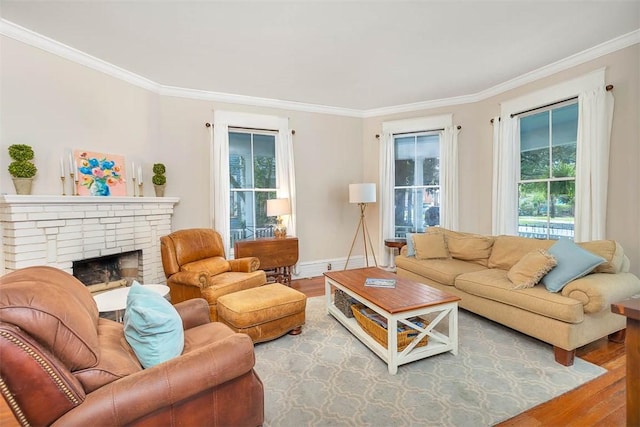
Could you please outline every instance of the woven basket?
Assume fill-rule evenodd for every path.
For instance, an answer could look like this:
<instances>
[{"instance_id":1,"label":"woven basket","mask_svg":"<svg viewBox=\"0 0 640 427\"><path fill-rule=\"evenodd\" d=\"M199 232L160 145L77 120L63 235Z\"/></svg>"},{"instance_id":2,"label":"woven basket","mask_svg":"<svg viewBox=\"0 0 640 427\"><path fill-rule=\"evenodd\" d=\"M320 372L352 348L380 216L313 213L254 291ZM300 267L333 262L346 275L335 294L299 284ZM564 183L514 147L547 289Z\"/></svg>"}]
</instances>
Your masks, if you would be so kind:
<instances>
[{"instance_id":1,"label":"woven basket","mask_svg":"<svg viewBox=\"0 0 640 427\"><path fill-rule=\"evenodd\" d=\"M334 296L334 304L338 310L342 312L347 318L353 318L354 316L351 307L352 305L358 302L343 291L336 288Z\"/></svg>"},{"instance_id":2,"label":"woven basket","mask_svg":"<svg viewBox=\"0 0 640 427\"><path fill-rule=\"evenodd\" d=\"M364 307L361 304L351 305L352 312L356 320L363 330L369 334L373 339L386 348L388 348L387 334L387 330L360 312L360 309ZM397 334L397 351L403 351L413 340L417 333L417 331L413 329L408 329ZM428 337L426 334L415 347L420 347L428 345ZM429 322L420 319L425 325ZM416 319L409 319L409 321L415 322Z\"/></svg>"}]
</instances>

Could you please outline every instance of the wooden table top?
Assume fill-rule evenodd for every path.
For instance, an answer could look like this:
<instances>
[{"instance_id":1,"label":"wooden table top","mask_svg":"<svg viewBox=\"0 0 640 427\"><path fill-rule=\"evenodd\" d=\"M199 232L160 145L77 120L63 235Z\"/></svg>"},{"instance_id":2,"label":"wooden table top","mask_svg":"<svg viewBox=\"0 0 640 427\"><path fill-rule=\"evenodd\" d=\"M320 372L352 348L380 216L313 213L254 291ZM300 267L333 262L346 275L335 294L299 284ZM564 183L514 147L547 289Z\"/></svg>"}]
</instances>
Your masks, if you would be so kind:
<instances>
[{"instance_id":1,"label":"wooden table top","mask_svg":"<svg viewBox=\"0 0 640 427\"><path fill-rule=\"evenodd\" d=\"M390 313L398 313L431 306L459 301L458 297L420 283L406 279L376 267L369 267L342 271L334 271L324 272L325 276L366 299ZM367 278L396 279L396 288L380 288L364 286Z\"/></svg>"},{"instance_id":2,"label":"wooden table top","mask_svg":"<svg viewBox=\"0 0 640 427\"><path fill-rule=\"evenodd\" d=\"M613 313L620 314L632 319L640 320L640 294L633 296L630 298L611 305L611 309Z\"/></svg>"}]
</instances>

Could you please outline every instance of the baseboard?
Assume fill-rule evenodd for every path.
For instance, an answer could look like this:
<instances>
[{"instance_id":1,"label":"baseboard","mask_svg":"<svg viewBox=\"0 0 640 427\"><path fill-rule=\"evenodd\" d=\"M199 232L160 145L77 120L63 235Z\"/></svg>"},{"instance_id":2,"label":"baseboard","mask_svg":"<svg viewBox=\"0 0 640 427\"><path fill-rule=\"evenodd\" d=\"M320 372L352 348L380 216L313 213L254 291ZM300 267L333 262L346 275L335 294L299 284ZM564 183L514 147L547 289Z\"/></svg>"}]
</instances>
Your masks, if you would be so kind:
<instances>
[{"instance_id":1,"label":"baseboard","mask_svg":"<svg viewBox=\"0 0 640 427\"><path fill-rule=\"evenodd\" d=\"M334 259L328 259L305 262L301 262L296 265L292 274L292 279L301 279L322 276L325 272L332 270L342 270L345 268L346 258L338 258ZM365 267L365 256L353 256L349 259L349 263L348 265L349 269ZM329 270L329 264L332 268ZM369 259L370 265L372 260Z\"/></svg>"}]
</instances>

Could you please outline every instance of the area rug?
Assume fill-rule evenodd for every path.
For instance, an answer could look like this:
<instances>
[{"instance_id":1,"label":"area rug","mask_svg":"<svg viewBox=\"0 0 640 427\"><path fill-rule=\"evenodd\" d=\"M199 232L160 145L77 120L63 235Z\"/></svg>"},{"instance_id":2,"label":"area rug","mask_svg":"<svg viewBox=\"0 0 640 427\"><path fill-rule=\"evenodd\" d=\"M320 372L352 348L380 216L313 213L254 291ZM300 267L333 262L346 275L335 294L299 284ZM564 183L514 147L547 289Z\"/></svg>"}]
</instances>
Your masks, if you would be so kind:
<instances>
[{"instance_id":1,"label":"area rug","mask_svg":"<svg viewBox=\"0 0 640 427\"><path fill-rule=\"evenodd\" d=\"M459 355L446 353L400 366L396 375L390 375L386 364L326 312L324 297L308 298L305 324L300 335L290 335L255 346L256 369L265 386L265 426L385 426L491 426L572 389L604 373L605 369L576 358L573 366L565 367L555 362L551 346L463 310L459 311Z\"/></svg>"}]
</instances>

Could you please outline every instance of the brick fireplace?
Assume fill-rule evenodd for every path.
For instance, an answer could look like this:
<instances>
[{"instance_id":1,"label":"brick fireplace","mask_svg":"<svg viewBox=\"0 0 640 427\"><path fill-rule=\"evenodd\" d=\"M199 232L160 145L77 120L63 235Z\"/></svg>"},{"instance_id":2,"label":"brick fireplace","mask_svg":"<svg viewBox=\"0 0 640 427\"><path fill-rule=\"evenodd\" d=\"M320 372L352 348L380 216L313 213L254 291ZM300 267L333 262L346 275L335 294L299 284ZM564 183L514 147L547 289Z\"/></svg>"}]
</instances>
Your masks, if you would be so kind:
<instances>
[{"instance_id":1,"label":"brick fireplace","mask_svg":"<svg viewBox=\"0 0 640 427\"><path fill-rule=\"evenodd\" d=\"M0 235L2 239L2 251L0 255L0 274L33 265L47 265L59 268L73 275L73 263L79 261L139 251L139 270L137 276L142 283L149 284L165 283L160 252L159 238L171 232L171 223L174 207L180 200L175 197L109 197L1 195L0 200Z\"/></svg>"}]
</instances>

